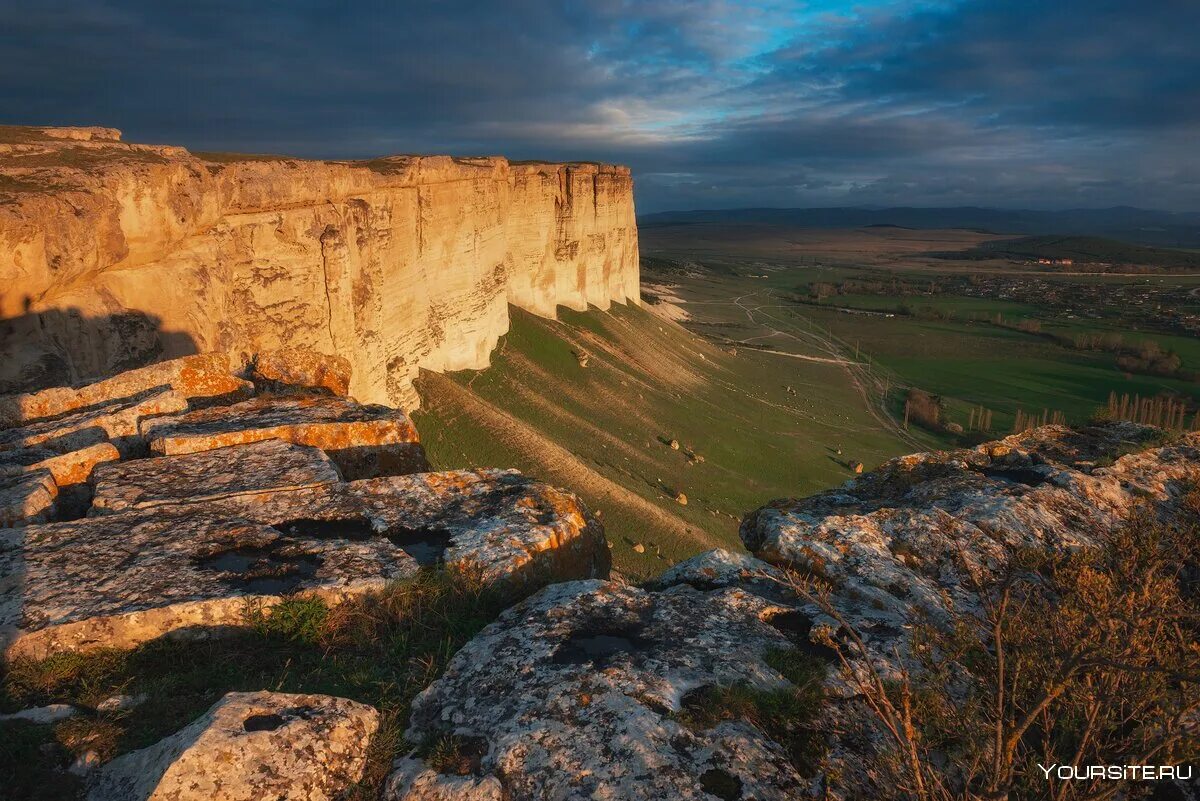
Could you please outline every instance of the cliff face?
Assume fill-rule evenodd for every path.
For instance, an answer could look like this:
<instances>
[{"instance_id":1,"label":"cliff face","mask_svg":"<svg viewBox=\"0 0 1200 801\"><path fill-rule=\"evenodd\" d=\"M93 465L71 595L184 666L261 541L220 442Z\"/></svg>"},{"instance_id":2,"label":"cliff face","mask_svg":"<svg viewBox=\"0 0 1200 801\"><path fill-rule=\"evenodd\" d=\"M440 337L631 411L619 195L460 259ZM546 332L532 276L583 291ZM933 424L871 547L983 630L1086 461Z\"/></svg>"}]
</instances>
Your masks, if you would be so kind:
<instances>
[{"instance_id":1,"label":"cliff face","mask_svg":"<svg viewBox=\"0 0 1200 801\"><path fill-rule=\"evenodd\" d=\"M437 371L485 367L495 343L508 327L507 303L550 317L559 303L574 309L638 300L638 248L629 169L597 164L511 163L502 158L395 157L365 162L316 162L273 157L199 156L180 148L124 144L111 129L0 129L0 392L74 382L157 359L220 350L248 359L257 351L297 345L348 358L354 367L351 393L361 400L412 407L419 403L411 384L419 367Z\"/></svg>"}]
</instances>

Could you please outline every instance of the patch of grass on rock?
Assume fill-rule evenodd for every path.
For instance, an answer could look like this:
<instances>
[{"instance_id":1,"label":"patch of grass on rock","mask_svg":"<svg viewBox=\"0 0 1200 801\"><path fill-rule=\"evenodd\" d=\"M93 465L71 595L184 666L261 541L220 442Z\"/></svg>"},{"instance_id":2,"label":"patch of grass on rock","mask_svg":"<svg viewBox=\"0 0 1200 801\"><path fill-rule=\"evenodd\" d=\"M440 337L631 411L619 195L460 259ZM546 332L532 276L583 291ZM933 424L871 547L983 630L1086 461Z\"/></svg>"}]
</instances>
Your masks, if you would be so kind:
<instances>
[{"instance_id":1,"label":"patch of grass on rock","mask_svg":"<svg viewBox=\"0 0 1200 801\"><path fill-rule=\"evenodd\" d=\"M795 649L771 649L765 656L765 661L789 681L792 686L775 689L762 689L743 683L726 686L711 686L700 688L686 695L683 700L679 718L684 725L697 730L708 730L726 720L742 720L755 726L784 748L799 773L804 776L813 775L824 748L822 738L813 725L824 700L823 681L827 669L825 661Z\"/></svg>"}]
</instances>

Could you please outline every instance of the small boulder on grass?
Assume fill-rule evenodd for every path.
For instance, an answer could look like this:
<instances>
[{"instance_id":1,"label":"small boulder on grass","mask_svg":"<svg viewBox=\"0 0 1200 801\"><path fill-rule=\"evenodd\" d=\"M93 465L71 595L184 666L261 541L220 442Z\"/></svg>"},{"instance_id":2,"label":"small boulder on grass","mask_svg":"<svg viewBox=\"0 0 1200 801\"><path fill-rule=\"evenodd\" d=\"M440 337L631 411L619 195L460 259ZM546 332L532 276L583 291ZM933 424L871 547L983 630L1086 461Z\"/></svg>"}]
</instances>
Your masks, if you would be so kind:
<instances>
[{"instance_id":1,"label":"small boulder on grass","mask_svg":"<svg viewBox=\"0 0 1200 801\"><path fill-rule=\"evenodd\" d=\"M284 798L330 799L339 797L363 776L368 745L379 724L379 714L374 708L345 699L319 695L286 694L265 692L229 693L192 724L151 746L119 757L97 771L86 801L224 801Z\"/></svg>"}]
</instances>

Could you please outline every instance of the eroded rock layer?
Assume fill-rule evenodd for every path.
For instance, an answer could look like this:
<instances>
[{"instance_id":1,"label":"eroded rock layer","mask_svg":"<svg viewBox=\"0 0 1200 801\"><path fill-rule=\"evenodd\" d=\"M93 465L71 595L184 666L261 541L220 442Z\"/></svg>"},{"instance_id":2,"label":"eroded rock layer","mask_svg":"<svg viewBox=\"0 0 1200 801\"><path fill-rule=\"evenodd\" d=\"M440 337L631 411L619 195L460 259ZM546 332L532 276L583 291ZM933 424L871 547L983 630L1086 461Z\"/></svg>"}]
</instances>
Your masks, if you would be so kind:
<instances>
[{"instance_id":1,"label":"eroded rock layer","mask_svg":"<svg viewBox=\"0 0 1200 801\"><path fill-rule=\"evenodd\" d=\"M1114 529L1147 502L1168 516L1186 493L1200 482L1200 433L1186 434L1164 445L1155 443L1160 431L1130 423L1116 423L1077 430L1051 425L967 450L915 454L895 459L837 489L804 499L775 501L746 516L741 525L741 537L753 554L773 564L817 575L837 587L833 598L842 614L870 637L872 648L883 662L905 649L905 626L918 615L944 616L951 609L972 612L978 603L968 572L978 581L993 576L1016 550L1029 547L1061 549L1092 545L1096 534Z\"/></svg>"},{"instance_id":2,"label":"eroded rock layer","mask_svg":"<svg viewBox=\"0 0 1200 801\"><path fill-rule=\"evenodd\" d=\"M0 530L0 585L0 655L33 657L103 647L127 648L163 636L207 635L217 628L244 625L249 609L272 606L299 592L336 602L415 576L422 567L444 566L513 598L553 581L608 576L610 556L602 528L575 496L507 470L427 472L415 429L404 412L331 395L328 382L309 379L345 371L295 369L272 371L267 394L223 405L219 396L187 397L194 388L178 362L156 365L151 380L143 373L80 387L74 399L57 389L26 396L9 407L60 413L0 431ZM326 360L297 359L289 367L328 365ZM211 385L255 382L228 375ZM145 388L165 376L167 384Z\"/></svg>"},{"instance_id":3,"label":"eroded rock layer","mask_svg":"<svg viewBox=\"0 0 1200 801\"><path fill-rule=\"evenodd\" d=\"M502 158L395 157L365 162L317 162L277 157L197 156L179 147L125 144L112 129L0 129L0 393L73 382L188 353L232 353L249 362L257 352L295 346L348 358L354 371L349 393L362 400L412 408L418 401L411 384L419 367L434 370L481 368L508 325L507 303L550 317L558 304L577 309L638 300L638 252L630 173L623 167L593 164L512 163Z\"/></svg>"}]
</instances>

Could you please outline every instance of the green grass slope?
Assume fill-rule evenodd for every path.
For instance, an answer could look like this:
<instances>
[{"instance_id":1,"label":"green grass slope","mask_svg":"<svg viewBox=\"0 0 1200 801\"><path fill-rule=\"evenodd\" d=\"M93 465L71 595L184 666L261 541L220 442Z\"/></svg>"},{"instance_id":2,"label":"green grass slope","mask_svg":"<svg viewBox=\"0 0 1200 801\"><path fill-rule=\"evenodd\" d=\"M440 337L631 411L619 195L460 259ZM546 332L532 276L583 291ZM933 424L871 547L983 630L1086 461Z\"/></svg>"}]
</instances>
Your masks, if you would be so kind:
<instances>
[{"instance_id":1,"label":"green grass slope","mask_svg":"<svg viewBox=\"0 0 1200 801\"><path fill-rule=\"evenodd\" d=\"M739 518L770 498L806 494L839 484L852 474L848 462L861 461L869 468L888 457L915 450L879 423L842 365L789 358L752 349L722 347L642 308L615 305L609 312L560 310L560 320L546 320L512 308L512 329L499 345L489 369L444 375L424 373L418 383L423 405L414 417L433 464L446 469L482 465L510 466L574 491L603 516L617 568L634 577L656 576L668 564L713 546L736 546Z\"/></svg>"}]
</instances>

